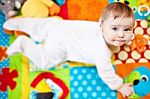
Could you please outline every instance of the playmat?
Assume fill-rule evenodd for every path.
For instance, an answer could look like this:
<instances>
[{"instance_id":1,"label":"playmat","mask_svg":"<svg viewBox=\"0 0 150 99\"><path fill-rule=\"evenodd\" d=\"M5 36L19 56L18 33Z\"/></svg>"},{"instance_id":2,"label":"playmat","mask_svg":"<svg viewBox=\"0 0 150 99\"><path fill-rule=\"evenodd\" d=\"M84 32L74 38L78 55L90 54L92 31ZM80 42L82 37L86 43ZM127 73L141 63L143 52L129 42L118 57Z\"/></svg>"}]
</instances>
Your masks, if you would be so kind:
<instances>
[{"instance_id":1,"label":"playmat","mask_svg":"<svg viewBox=\"0 0 150 99\"><path fill-rule=\"evenodd\" d=\"M115 91L110 89L101 79L98 75L96 68L93 64L82 63L74 62L66 62L58 65L51 69L44 71L40 70L36 68L29 68L29 60L24 56L20 53L9 57L7 56L6 51L10 44L16 39L16 35L10 35L6 34L3 30L3 24L7 18L4 13L0 12L0 99L124 99L121 95ZM134 10L136 21L134 29L134 37L132 41L125 45L117 49L112 57L112 63L115 69L117 74L124 78L124 82L128 82L133 84L133 86L135 93L131 96L127 98L134 99L150 99L150 21L149 16L150 18L149 0L146 2L142 2L142 0L120 0L120 2L128 2L130 7ZM97 21L101 15L103 8L109 3L116 2L119 0L52 0L59 5L60 9L59 13L55 14L58 16L54 16L52 12L49 17L53 16L57 18L63 19L78 20L86 20ZM146 6L146 10L141 9ZM51 7L49 10L54 11ZM26 0L27 2L32 0Z\"/></svg>"}]
</instances>

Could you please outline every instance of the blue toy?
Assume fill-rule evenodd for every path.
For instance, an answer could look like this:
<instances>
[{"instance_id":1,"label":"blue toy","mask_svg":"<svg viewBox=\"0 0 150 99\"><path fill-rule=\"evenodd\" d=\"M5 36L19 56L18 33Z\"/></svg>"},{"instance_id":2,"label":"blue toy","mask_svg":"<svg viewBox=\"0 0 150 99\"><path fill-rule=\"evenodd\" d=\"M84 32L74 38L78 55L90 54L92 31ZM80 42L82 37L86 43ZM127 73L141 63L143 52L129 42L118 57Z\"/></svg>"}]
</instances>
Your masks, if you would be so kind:
<instances>
[{"instance_id":1,"label":"blue toy","mask_svg":"<svg viewBox=\"0 0 150 99\"><path fill-rule=\"evenodd\" d=\"M121 2L126 4L129 5L132 9L134 13L136 19L141 19L139 20L147 19L147 18L150 14L150 9L148 5L144 4L141 5L139 0L109 0L109 3L117 2ZM142 11L142 9L147 9L144 11Z\"/></svg>"},{"instance_id":2,"label":"blue toy","mask_svg":"<svg viewBox=\"0 0 150 99\"><path fill-rule=\"evenodd\" d=\"M136 97L136 99L147 95L150 93L150 70L147 68L143 66L141 66L137 68L132 71L124 80L125 83L132 83L134 90L135 93L131 96L129 98L135 99Z\"/></svg>"}]
</instances>

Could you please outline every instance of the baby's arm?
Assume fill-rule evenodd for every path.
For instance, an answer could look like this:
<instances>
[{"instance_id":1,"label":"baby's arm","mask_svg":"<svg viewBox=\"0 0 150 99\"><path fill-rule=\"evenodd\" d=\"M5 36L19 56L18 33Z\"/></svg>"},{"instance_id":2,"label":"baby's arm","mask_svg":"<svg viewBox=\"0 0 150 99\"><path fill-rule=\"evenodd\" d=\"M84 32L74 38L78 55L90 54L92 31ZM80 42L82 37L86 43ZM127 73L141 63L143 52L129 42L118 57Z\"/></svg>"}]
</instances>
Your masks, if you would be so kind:
<instances>
[{"instance_id":1,"label":"baby's arm","mask_svg":"<svg viewBox=\"0 0 150 99\"><path fill-rule=\"evenodd\" d=\"M102 60L102 59L97 63L96 64L96 65L98 72L99 75L102 79L112 90L117 90L115 89L119 88L119 85L120 87L123 83L123 79L121 78L116 74L115 75L114 67L113 69L112 64L105 60ZM103 62L100 62L101 61Z\"/></svg>"},{"instance_id":2,"label":"baby's arm","mask_svg":"<svg viewBox=\"0 0 150 99\"><path fill-rule=\"evenodd\" d=\"M133 93L133 89L130 84L123 84L123 82L122 78L118 76L115 72L113 67L111 63L111 60L103 59L104 60L100 59L102 60L97 61L97 67L98 73L99 75L102 79L112 90L116 90L120 92L123 96L123 97L127 97L131 95Z\"/></svg>"}]
</instances>

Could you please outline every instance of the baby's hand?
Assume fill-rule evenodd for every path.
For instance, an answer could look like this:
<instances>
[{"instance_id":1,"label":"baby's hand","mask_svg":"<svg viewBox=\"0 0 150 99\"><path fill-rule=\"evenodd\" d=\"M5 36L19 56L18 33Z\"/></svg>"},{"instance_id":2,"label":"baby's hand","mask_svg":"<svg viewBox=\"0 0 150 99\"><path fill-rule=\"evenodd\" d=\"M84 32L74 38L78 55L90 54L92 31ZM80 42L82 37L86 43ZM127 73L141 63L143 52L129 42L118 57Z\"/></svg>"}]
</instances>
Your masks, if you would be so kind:
<instances>
[{"instance_id":1,"label":"baby's hand","mask_svg":"<svg viewBox=\"0 0 150 99\"><path fill-rule=\"evenodd\" d=\"M122 85L121 88L120 88L116 91L118 91L124 96L122 97L127 97L133 94L134 92L134 88L133 90L132 84L128 83L126 83Z\"/></svg>"}]
</instances>

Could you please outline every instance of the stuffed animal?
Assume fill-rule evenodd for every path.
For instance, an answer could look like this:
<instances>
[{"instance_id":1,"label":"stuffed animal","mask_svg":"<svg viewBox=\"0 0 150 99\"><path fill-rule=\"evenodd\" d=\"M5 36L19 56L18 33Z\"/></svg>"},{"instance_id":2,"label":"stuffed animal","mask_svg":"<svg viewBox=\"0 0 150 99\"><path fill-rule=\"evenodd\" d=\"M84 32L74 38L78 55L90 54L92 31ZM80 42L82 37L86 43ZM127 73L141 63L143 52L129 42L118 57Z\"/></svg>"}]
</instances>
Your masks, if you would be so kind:
<instances>
[{"instance_id":1,"label":"stuffed animal","mask_svg":"<svg viewBox=\"0 0 150 99\"><path fill-rule=\"evenodd\" d=\"M132 42L130 48L132 49L130 50L135 50L136 49L138 53L143 53L145 51L145 47L148 43L148 39L146 39L142 34L138 34L136 35L135 36L135 37Z\"/></svg>"},{"instance_id":2,"label":"stuffed animal","mask_svg":"<svg viewBox=\"0 0 150 99\"><path fill-rule=\"evenodd\" d=\"M32 17L37 18L46 17L53 16L54 18L61 19L62 19L62 18L58 16L54 16L55 14L59 13L60 9L60 8L56 3L60 4L58 5L63 5L65 2L65 0L55 0L55 2L51 0L27 0L22 6L21 11L21 15L18 17ZM21 35L25 35L29 36L25 33L20 31L12 31L4 29L4 32L8 34L13 34L17 36Z\"/></svg>"},{"instance_id":3,"label":"stuffed animal","mask_svg":"<svg viewBox=\"0 0 150 99\"><path fill-rule=\"evenodd\" d=\"M134 91L135 93L130 96L129 97L129 98L134 99L140 99L140 98L149 94L150 94L150 70L147 68L143 66L141 66L139 67L134 69L124 80L125 83L131 83L133 85Z\"/></svg>"},{"instance_id":4,"label":"stuffed animal","mask_svg":"<svg viewBox=\"0 0 150 99\"><path fill-rule=\"evenodd\" d=\"M6 16L6 20L7 19L14 16L18 14L18 12L22 5L25 1L26 0L0 0L0 11Z\"/></svg>"},{"instance_id":5,"label":"stuffed animal","mask_svg":"<svg viewBox=\"0 0 150 99\"><path fill-rule=\"evenodd\" d=\"M52 16L59 13L60 11L60 6L55 3L57 1L55 0L55 2L52 0L27 0L24 4L21 9L22 16L25 17L34 17L38 18ZM64 4L62 3L64 2L60 3L60 4ZM63 1L65 0L60 0Z\"/></svg>"}]
</instances>

